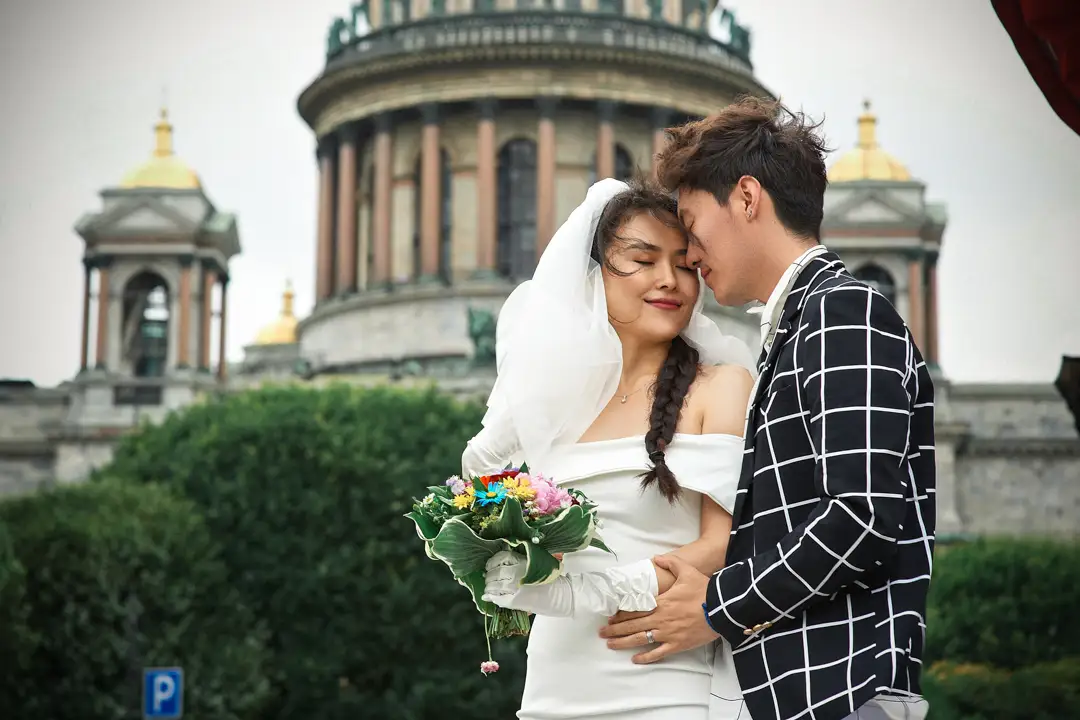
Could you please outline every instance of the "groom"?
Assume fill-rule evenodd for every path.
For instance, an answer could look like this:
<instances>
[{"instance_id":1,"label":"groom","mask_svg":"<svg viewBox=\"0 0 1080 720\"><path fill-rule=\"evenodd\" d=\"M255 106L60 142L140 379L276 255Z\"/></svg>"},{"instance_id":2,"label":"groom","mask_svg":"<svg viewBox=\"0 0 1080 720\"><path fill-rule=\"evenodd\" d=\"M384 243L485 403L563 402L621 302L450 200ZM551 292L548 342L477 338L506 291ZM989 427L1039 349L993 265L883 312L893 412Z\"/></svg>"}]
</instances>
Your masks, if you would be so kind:
<instances>
[{"instance_id":1,"label":"groom","mask_svg":"<svg viewBox=\"0 0 1080 720\"><path fill-rule=\"evenodd\" d=\"M920 696L920 673L935 527L933 386L925 363L901 317L886 299L855 279L820 242L826 174L818 128L774 102L750 98L735 103L713 117L670 130L670 143L657 160L658 180L678 195L680 215L690 234L689 258L722 305L762 301L760 374L747 410L744 459L724 569L709 578L671 555L655 559L678 579L648 616L618 615L601 632L613 648L644 647L649 629L656 646L634 658L644 664L718 640L729 642L746 707L754 720L924 719L928 705Z\"/></svg>"}]
</instances>

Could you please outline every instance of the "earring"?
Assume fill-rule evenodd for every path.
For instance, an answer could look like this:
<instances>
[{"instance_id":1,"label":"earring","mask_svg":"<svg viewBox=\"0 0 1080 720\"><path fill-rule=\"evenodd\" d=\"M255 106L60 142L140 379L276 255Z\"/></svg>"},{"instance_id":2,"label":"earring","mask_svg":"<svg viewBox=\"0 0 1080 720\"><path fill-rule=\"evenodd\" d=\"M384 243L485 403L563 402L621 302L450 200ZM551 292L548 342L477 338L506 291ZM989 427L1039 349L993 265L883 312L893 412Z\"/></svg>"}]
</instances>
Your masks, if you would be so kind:
<instances>
[{"instance_id":1,"label":"earring","mask_svg":"<svg viewBox=\"0 0 1080 720\"><path fill-rule=\"evenodd\" d=\"M753 218L752 217L752 210L751 208L747 208L746 212L746 216L748 221Z\"/></svg>"}]
</instances>

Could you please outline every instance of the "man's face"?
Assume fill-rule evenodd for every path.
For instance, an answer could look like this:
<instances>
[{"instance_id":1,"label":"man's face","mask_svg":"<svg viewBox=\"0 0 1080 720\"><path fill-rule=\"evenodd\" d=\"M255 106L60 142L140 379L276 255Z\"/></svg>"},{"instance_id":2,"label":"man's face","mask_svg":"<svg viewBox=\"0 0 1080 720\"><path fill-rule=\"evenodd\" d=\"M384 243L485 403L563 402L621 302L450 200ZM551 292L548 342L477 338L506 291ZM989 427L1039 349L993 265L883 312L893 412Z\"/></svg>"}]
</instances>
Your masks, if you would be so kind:
<instances>
[{"instance_id":1,"label":"man's face","mask_svg":"<svg viewBox=\"0 0 1080 720\"><path fill-rule=\"evenodd\" d=\"M678 205L680 219L688 231L689 243L687 263L700 269L703 281L712 291L718 302L723 305L736 306L744 304L752 299L745 290L747 277L750 273L751 247L745 231L745 223L734 215L732 197L726 206L721 206L710 193L700 190L679 190Z\"/></svg>"}]
</instances>

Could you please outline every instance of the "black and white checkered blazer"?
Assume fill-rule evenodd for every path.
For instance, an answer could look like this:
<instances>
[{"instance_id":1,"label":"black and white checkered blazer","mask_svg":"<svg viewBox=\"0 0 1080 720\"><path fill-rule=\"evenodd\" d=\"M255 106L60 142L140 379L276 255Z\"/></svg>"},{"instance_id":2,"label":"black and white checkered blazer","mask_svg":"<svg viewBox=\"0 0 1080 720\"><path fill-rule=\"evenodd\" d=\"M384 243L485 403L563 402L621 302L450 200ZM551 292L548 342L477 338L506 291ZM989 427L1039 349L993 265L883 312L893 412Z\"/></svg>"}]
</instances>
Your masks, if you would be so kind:
<instances>
[{"instance_id":1,"label":"black and white checkered blazer","mask_svg":"<svg viewBox=\"0 0 1080 720\"><path fill-rule=\"evenodd\" d=\"M852 277L835 254L825 253L810 260L798 276L782 310L773 343L759 360L760 376L748 411L744 459L725 568L712 577L704 606L711 626L733 646L735 667L747 707L754 720L840 720L877 695L908 697L919 694L927 593L931 571L935 526L934 389L925 363L900 315L883 296Z\"/></svg>"}]
</instances>

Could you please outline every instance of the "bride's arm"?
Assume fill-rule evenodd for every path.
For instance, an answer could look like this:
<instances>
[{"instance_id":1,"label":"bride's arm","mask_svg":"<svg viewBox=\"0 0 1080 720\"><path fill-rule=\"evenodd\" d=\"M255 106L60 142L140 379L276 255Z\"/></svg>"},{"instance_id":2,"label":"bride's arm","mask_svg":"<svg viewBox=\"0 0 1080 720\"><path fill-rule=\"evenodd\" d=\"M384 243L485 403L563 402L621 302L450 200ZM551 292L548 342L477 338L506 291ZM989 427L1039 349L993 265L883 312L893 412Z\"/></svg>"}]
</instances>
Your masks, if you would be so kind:
<instances>
[{"instance_id":1,"label":"bride's arm","mask_svg":"<svg viewBox=\"0 0 1080 720\"><path fill-rule=\"evenodd\" d=\"M753 385L752 376L742 367L730 365L715 368L702 380L694 395L695 404L703 408L701 434L723 434L742 437L744 433L745 412ZM702 496L700 538L669 553L678 556L708 576L723 568L731 529L732 518L729 512L707 496ZM664 592L674 584L674 575L654 564L660 592Z\"/></svg>"},{"instance_id":2,"label":"bride's arm","mask_svg":"<svg viewBox=\"0 0 1080 720\"><path fill-rule=\"evenodd\" d=\"M674 576L648 559L596 572L562 575L546 585L522 587L521 582L525 566L521 557L509 552L495 554L487 565L484 599L504 607L522 610L542 615L569 616L578 611L607 615L620 611L646 612L655 609L657 596L674 584ZM741 436L746 404L752 382L745 371L719 368L703 377L701 387L695 389L694 402L704 402L702 433ZM703 496L700 535L698 539L672 552L707 574L723 567L732 518L720 505Z\"/></svg>"}]
</instances>

